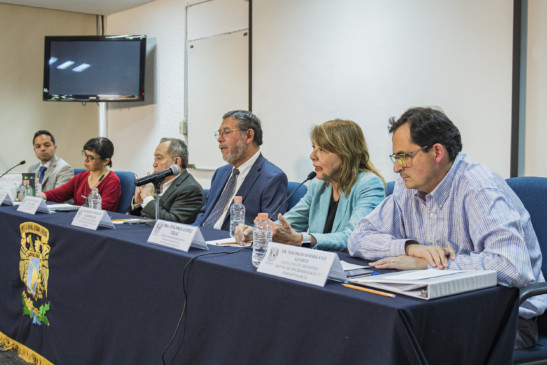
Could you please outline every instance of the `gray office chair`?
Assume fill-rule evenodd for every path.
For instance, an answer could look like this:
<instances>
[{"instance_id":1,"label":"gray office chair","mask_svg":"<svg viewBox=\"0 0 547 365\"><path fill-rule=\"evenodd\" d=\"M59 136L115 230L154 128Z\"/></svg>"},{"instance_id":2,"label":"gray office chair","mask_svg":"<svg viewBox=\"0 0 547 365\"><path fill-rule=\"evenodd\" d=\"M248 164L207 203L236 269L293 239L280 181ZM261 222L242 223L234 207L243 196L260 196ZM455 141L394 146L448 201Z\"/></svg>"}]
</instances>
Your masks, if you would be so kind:
<instances>
[{"instance_id":1,"label":"gray office chair","mask_svg":"<svg viewBox=\"0 0 547 365\"><path fill-rule=\"evenodd\" d=\"M539 177L517 177L506 180L509 186L513 189L528 211L531 217L532 224L536 233L543 256L542 269L543 275L547 277L547 213L546 209L547 205L547 178ZM527 349L515 350L513 357L514 364L529 364L527 365L547 364L547 314L544 314L538 318L539 336L538 343L535 347ZM521 304L530 297L543 294L547 294L547 283L534 283L520 289L519 300L519 304Z\"/></svg>"}]
</instances>

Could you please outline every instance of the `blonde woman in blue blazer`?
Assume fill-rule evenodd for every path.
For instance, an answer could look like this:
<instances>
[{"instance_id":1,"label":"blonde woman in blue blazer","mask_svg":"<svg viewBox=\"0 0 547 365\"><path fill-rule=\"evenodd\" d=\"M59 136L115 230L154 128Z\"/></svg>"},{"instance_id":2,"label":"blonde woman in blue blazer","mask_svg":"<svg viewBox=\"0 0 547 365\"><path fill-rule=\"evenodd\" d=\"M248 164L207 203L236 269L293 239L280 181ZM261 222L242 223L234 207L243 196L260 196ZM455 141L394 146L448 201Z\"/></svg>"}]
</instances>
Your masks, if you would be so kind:
<instances>
[{"instance_id":1,"label":"blonde woman in blue blazer","mask_svg":"<svg viewBox=\"0 0 547 365\"><path fill-rule=\"evenodd\" d=\"M352 121L336 119L326 122L312 129L311 136L313 150L310 156L317 176L310 184L306 195L289 211L283 215L279 214L277 223L271 222L273 230L272 241L324 250L347 251L347 240L359 220L369 214L385 197L385 182L370 160L365 138L359 125ZM241 225L236 229L236 240L241 243L252 238L252 227Z\"/></svg>"}]
</instances>

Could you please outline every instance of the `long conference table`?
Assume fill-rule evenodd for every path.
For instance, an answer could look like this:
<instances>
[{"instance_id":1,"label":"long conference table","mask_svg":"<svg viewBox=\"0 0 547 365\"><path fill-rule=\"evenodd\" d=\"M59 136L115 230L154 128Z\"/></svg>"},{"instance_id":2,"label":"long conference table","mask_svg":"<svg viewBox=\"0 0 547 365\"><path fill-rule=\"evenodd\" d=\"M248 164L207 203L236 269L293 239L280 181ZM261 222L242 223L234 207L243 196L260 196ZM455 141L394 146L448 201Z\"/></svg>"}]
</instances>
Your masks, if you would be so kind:
<instances>
[{"instance_id":1,"label":"long conference table","mask_svg":"<svg viewBox=\"0 0 547 365\"><path fill-rule=\"evenodd\" d=\"M517 289L496 287L428 301L398 295L395 299L346 288L333 281L319 287L257 273L251 263L251 250L211 245L209 252L191 248L188 253L147 243L152 228L141 225L117 225L115 230L100 228L96 231L70 226L75 212L31 215L17 212L15 207L1 206L0 211L0 335L28 348L55 364L177 364L511 364L518 312ZM42 298L36 300L35 308L44 305L43 317L24 314L24 295L32 299L28 286L39 292L35 278L20 273L29 263L40 268L42 275ZM227 232L201 229L206 239L226 238ZM31 246L42 255L39 264L30 251ZM363 262L341 253L340 258L352 262ZM125 217L116 213L109 213L113 219ZM175 334L183 308L184 314ZM43 242L51 247L46 253Z\"/></svg>"}]
</instances>

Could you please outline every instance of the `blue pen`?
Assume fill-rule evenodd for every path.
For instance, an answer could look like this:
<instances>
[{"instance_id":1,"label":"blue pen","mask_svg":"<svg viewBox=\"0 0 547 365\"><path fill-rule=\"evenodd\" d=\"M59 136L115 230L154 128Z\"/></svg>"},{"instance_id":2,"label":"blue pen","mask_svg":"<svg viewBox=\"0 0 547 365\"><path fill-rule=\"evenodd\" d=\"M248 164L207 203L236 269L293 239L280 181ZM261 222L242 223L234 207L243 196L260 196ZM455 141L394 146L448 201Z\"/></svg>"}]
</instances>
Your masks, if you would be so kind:
<instances>
[{"instance_id":1,"label":"blue pen","mask_svg":"<svg viewBox=\"0 0 547 365\"><path fill-rule=\"evenodd\" d=\"M360 278L366 276L380 275L382 273L376 272L372 272L374 273L368 273L360 275L357 275L349 278Z\"/></svg>"}]
</instances>

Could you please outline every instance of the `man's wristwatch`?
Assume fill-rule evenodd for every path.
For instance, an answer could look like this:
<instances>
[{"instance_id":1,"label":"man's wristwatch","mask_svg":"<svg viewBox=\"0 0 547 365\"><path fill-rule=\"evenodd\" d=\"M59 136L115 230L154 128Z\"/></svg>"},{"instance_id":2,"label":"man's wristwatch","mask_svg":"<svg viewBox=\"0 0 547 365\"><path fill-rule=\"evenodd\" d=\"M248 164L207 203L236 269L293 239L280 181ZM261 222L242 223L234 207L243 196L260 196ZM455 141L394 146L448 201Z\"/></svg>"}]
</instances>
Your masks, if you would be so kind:
<instances>
[{"instance_id":1,"label":"man's wristwatch","mask_svg":"<svg viewBox=\"0 0 547 365\"><path fill-rule=\"evenodd\" d=\"M306 232L301 232L303 238L302 242L301 247L307 247L307 248L311 247L311 235Z\"/></svg>"}]
</instances>

